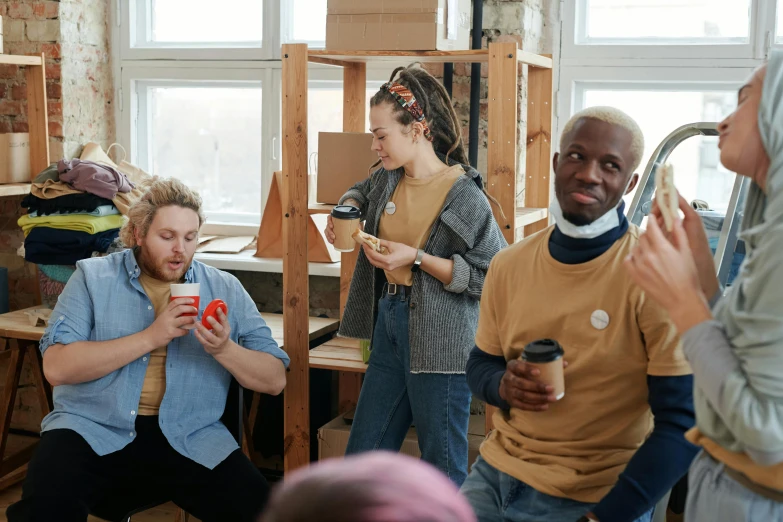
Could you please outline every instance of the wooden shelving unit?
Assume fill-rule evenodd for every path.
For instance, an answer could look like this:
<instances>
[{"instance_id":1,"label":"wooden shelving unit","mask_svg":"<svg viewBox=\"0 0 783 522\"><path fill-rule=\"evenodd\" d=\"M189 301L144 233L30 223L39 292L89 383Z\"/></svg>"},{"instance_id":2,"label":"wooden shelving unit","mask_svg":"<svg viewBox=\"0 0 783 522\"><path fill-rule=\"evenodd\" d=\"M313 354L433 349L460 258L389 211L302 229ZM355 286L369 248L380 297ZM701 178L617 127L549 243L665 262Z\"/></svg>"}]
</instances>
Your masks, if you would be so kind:
<instances>
[{"instance_id":1,"label":"wooden shelving unit","mask_svg":"<svg viewBox=\"0 0 783 522\"><path fill-rule=\"evenodd\" d=\"M25 67L25 75L28 92L27 105L27 112L30 140L30 156L31 180L49 165L49 145L47 101L45 79L45 57L43 53L39 56L24 56L0 54L0 64L21 66ZM22 195L30 192L30 184L9 184L0 186L0 197Z\"/></svg>"},{"instance_id":2,"label":"wooden shelving unit","mask_svg":"<svg viewBox=\"0 0 783 522\"><path fill-rule=\"evenodd\" d=\"M494 213L508 242L545 228L549 201L552 107L552 61L550 57L537 55L518 49L515 43L492 43L488 49L467 51L405 52L309 50L305 44L285 44L282 49L283 125L282 167L283 243L284 342L291 360L285 396L285 470L294 469L309 463L309 368L321 368L339 371L339 404L342 412L354 406L358 399L362 375L365 369L357 341L336 338L309 351L308 324L307 217L309 213L327 213L332 207L325 205L307 206L307 144L308 62L343 67L343 132L363 132L366 107L366 65L372 62L398 63L404 65L415 61L427 63L487 63L489 68L489 109L487 190L501 205L503 212ZM518 74L520 64L528 68L527 143L525 200L523 208L517 206ZM342 255L340 307L343 311L359 250Z\"/></svg>"}]
</instances>

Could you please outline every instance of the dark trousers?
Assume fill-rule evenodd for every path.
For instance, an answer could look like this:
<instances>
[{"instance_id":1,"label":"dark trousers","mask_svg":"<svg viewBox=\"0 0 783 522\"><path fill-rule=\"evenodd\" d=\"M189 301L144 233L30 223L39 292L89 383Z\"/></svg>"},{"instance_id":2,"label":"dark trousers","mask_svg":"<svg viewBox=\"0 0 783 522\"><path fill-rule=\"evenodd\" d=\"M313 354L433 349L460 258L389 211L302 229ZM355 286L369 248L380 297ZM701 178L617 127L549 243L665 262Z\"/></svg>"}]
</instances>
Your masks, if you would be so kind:
<instances>
[{"instance_id":1,"label":"dark trousers","mask_svg":"<svg viewBox=\"0 0 783 522\"><path fill-rule=\"evenodd\" d=\"M23 486L22 500L7 509L8 522L85 522L90 512L110 491L113 498L119 493L129 499L160 498L169 500L204 522L254 522L266 503L270 487L259 471L238 449L217 466L211 470L181 455L171 447L161 431L156 417L138 417L136 424L136 439L120 451L99 457L81 436L72 430L52 430L43 434L39 447L29 465L27 477Z\"/></svg>"}]
</instances>

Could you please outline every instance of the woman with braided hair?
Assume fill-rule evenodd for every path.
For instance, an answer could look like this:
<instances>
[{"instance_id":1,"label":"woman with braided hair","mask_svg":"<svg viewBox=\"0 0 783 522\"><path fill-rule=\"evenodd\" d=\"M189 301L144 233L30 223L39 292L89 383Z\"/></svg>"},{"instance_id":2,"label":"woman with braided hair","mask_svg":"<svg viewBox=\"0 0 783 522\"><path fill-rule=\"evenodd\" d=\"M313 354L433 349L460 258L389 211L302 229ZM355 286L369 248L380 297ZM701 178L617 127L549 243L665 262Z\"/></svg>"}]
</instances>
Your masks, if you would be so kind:
<instances>
[{"instance_id":1,"label":"woman with braided hair","mask_svg":"<svg viewBox=\"0 0 783 522\"><path fill-rule=\"evenodd\" d=\"M412 423L416 426L422 457L445 473L459 487L467 475L470 392L465 377L466 360L474 344L480 298L487 269L493 256L507 244L492 214L480 173L468 165L458 119L444 86L423 69L415 66L397 69L370 102L370 121L374 147L382 166L367 179L352 187L339 201L359 208L365 221L364 231L379 238L382 254L365 245L358 258L340 330L342 336L371 340L371 355L346 453L355 453L381 449L398 451ZM326 230L327 239L335 241L331 217Z\"/></svg>"}]
</instances>

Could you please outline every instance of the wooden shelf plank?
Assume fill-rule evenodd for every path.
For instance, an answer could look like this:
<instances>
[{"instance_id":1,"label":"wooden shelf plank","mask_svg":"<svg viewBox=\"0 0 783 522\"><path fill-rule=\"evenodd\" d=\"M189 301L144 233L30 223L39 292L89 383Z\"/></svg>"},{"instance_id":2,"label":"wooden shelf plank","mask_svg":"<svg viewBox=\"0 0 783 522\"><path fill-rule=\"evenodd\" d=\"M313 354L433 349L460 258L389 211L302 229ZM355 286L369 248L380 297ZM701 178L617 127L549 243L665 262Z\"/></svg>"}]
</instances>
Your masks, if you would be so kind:
<instances>
[{"instance_id":1,"label":"wooden shelf plank","mask_svg":"<svg viewBox=\"0 0 783 522\"><path fill-rule=\"evenodd\" d=\"M29 194L31 189L31 183L13 183L11 184L4 184L0 185L0 197L16 196Z\"/></svg>"},{"instance_id":2,"label":"wooden shelf plank","mask_svg":"<svg viewBox=\"0 0 783 522\"><path fill-rule=\"evenodd\" d=\"M308 50L308 59L313 62L335 65L341 65L341 62L357 63L380 62L400 62L402 58L425 63L477 63L488 62L489 55L487 48L478 50L448 51L350 51L328 50Z\"/></svg>"},{"instance_id":3,"label":"wooden shelf plank","mask_svg":"<svg viewBox=\"0 0 783 522\"><path fill-rule=\"evenodd\" d=\"M316 203L309 206L308 213L312 215L315 214L330 214L335 205L325 204Z\"/></svg>"},{"instance_id":4,"label":"wooden shelf plank","mask_svg":"<svg viewBox=\"0 0 783 522\"><path fill-rule=\"evenodd\" d=\"M518 229L538 222L547 219L548 215L548 209L544 208L532 208L520 207L516 209L515 222L515 227Z\"/></svg>"},{"instance_id":5,"label":"wooden shelf plank","mask_svg":"<svg viewBox=\"0 0 783 522\"><path fill-rule=\"evenodd\" d=\"M553 60L549 57L539 55L522 50L517 50L517 61L534 67L546 69L552 69L553 65Z\"/></svg>"},{"instance_id":6,"label":"wooden shelf plank","mask_svg":"<svg viewBox=\"0 0 783 522\"><path fill-rule=\"evenodd\" d=\"M0 54L0 64L14 65L31 66L38 66L42 65L42 61L41 56L28 56L12 55Z\"/></svg>"},{"instance_id":7,"label":"wooden shelf plank","mask_svg":"<svg viewBox=\"0 0 783 522\"><path fill-rule=\"evenodd\" d=\"M478 50L450 51L350 51L328 50L308 50L308 58L310 62L329 65L342 66L348 63L388 62L399 62L401 58L411 58L424 63L485 63L489 61L489 54L487 48ZM519 63L527 64L534 67L550 69L554 66L551 58L526 51L518 50L517 59Z\"/></svg>"},{"instance_id":8,"label":"wooden shelf plank","mask_svg":"<svg viewBox=\"0 0 783 522\"><path fill-rule=\"evenodd\" d=\"M358 340L338 337L312 349L309 354L309 364L311 368L327 369L339 371L364 373L368 366L363 362Z\"/></svg>"}]
</instances>

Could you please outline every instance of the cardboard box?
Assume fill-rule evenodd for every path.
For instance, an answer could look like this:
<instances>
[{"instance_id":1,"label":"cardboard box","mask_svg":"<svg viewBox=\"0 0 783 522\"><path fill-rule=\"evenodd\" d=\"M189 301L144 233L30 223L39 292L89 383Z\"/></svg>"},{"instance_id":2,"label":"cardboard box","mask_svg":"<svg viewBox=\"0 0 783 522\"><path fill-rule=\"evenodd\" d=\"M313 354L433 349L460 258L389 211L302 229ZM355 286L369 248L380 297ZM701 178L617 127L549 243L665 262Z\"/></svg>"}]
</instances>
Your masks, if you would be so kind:
<instances>
[{"instance_id":1,"label":"cardboard box","mask_svg":"<svg viewBox=\"0 0 783 522\"><path fill-rule=\"evenodd\" d=\"M327 5L327 14L355 14L378 13L399 13L403 12L408 13L435 12L445 3L441 0L334 0L328 0ZM447 6L449 2L445 2Z\"/></svg>"},{"instance_id":2,"label":"cardboard box","mask_svg":"<svg viewBox=\"0 0 783 522\"><path fill-rule=\"evenodd\" d=\"M402 0L396 3L389 0L329 0L327 10L326 48L333 50L433 51L466 50L470 48L471 14L471 0Z\"/></svg>"},{"instance_id":3,"label":"cardboard box","mask_svg":"<svg viewBox=\"0 0 783 522\"><path fill-rule=\"evenodd\" d=\"M320 132L318 142L318 156L317 189L316 198L318 203L327 204L337 204L339 200L352 186L368 177L370 167L379 160L377 153L371 150L372 144L372 134L366 133L338 133Z\"/></svg>"},{"instance_id":4,"label":"cardboard box","mask_svg":"<svg viewBox=\"0 0 783 522\"><path fill-rule=\"evenodd\" d=\"M344 421L343 416L340 416L318 429L319 460L343 457L346 449L351 426ZM469 424L468 435L469 448L468 457L468 463L469 469L478 456L479 448L485 437L485 419L483 415L471 415ZM421 457L415 428L411 428L404 441L400 453L419 458Z\"/></svg>"},{"instance_id":5,"label":"cardboard box","mask_svg":"<svg viewBox=\"0 0 783 522\"><path fill-rule=\"evenodd\" d=\"M0 184L17 183L27 183L31 182L30 149L29 133L8 133L6 134L0 134Z\"/></svg>"}]
</instances>

